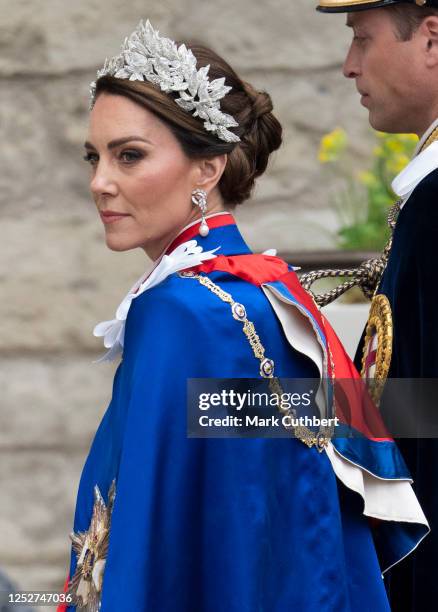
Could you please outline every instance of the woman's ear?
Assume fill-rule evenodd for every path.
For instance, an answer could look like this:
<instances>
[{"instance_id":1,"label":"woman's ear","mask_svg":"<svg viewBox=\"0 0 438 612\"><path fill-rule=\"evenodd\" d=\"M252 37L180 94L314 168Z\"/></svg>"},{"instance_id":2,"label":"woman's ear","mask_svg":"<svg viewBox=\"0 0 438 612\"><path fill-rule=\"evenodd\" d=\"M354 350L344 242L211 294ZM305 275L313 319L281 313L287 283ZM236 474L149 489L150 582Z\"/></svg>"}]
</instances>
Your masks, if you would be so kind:
<instances>
[{"instance_id":1,"label":"woman's ear","mask_svg":"<svg viewBox=\"0 0 438 612\"><path fill-rule=\"evenodd\" d=\"M197 175L196 186L207 191L207 193L211 192L219 182L225 169L228 157L226 153L225 154L208 159L202 159L197 161Z\"/></svg>"}]
</instances>

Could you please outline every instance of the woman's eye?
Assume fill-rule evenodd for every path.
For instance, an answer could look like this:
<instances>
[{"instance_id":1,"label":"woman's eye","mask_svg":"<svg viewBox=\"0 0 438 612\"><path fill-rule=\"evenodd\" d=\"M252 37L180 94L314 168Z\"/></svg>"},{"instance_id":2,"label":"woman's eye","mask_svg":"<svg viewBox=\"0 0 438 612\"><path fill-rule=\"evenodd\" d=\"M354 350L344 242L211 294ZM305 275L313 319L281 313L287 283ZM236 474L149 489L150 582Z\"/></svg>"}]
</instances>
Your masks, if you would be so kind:
<instances>
[{"instance_id":1,"label":"woman's eye","mask_svg":"<svg viewBox=\"0 0 438 612\"><path fill-rule=\"evenodd\" d=\"M120 157L121 161L127 163L133 163L141 159L142 159L143 155L139 151L131 150L127 150L122 152L121 151Z\"/></svg>"},{"instance_id":2,"label":"woman's eye","mask_svg":"<svg viewBox=\"0 0 438 612\"><path fill-rule=\"evenodd\" d=\"M98 159L98 158L97 154L96 154L89 152L85 154L83 158L84 160L92 165L94 165L97 163Z\"/></svg>"}]
</instances>

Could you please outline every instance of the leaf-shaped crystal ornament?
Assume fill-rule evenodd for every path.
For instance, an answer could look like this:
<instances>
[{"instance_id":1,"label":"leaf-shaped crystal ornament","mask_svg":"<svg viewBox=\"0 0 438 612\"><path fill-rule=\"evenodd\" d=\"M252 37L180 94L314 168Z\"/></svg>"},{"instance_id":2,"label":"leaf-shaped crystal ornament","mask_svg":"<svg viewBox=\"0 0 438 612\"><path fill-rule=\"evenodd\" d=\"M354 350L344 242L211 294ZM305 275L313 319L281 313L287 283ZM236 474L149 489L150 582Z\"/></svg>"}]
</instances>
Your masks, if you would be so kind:
<instances>
[{"instance_id":1,"label":"leaf-shaped crystal ornament","mask_svg":"<svg viewBox=\"0 0 438 612\"><path fill-rule=\"evenodd\" d=\"M203 120L206 131L213 133L221 140L231 143L239 142L240 138L227 128L239 126L231 115L221 112L219 102L232 88L225 85L225 77L210 81L208 77L209 66L202 67L197 71L197 61L192 51L183 44L178 47L174 41L160 36L147 19L146 23L141 20L136 29L123 43L120 54L111 59L106 59L103 68L97 72L97 80L90 84L90 108L94 106L96 91L96 81L101 77L107 75L122 79L146 81L158 86L165 93L174 92L180 95L175 101L180 108Z\"/></svg>"}]
</instances>

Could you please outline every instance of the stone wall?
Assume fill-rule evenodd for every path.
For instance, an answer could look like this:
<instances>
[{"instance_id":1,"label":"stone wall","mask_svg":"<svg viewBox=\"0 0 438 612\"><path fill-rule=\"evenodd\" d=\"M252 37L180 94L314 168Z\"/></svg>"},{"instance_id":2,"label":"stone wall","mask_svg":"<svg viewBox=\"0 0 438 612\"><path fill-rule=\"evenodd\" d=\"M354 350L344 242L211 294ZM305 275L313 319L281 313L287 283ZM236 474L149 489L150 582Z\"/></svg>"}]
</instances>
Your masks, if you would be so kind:
<instances>
[{"instance_id":1,"label":"stone wall","mask_svg":"<svg viewBox=\"0 0 438 612\"><path fill-rule=\"evenodd\" d=\"M141 252L118 254L106 250L101 226L88 194L87 171L81 158L87 120L88 85L106 55L115 55L123 38L146 15L165 35L201 39L222 53L244 77L272 94L277 113L285 128L285 143L258 186L254 198L237 212L243 232L254 249L278 248L292 250L331 246L336 219L330 204L330 190L315 157L321 135L341 124L354 140L357 160L370 148L366 113L361 109L354 85L341 76L341 63L349 38L342 16L317 15L311 0L272 0L264 4L246 0L162 0L156 3L151 0L77 0L68 3L57 0L0 0L0 206L2 241L0 272L0 382L1 386L0 439L0 565L25 589L57 588L63 583L69 556L69 540L78 479L90 440L107 404L111 392L112 366L91 364L101 346L90 334L95 322L110 317L123 294L147 264Z\"/></svg>"}]
</instances>

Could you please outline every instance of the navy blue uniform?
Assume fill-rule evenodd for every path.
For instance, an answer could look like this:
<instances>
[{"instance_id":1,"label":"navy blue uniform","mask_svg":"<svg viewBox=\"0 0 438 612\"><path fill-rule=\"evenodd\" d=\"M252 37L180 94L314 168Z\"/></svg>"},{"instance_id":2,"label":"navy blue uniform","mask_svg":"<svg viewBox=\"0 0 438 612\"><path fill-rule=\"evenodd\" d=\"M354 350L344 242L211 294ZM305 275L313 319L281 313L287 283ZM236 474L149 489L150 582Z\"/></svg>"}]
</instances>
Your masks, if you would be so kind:
<instances>
[{"instance_id":1,"label":"navy blue uniform","mask_svg":"<svg viewBox=\"0 0 438 612\"><path fill-rule=\"evenodd\" d=\"M393 348L389 378L438 378L438 329L437 312L438 294L436 252L438 240L438 168L420 182L401 210L396 225L390 257L377 293L386 295L390 302L393 320ZM438 479L438 439L399 439L398 444L414 480L414 488L431 527L431 533L413 555L394 568L389 574L389 587L391 607L396 611L422 612L430 608L430 602L438 599L438 582L436 578L436 567L438 556L438 490L436 486ZM362 342L356 356L356 365L361 364Z\"/></svg>"}]
</instances>

